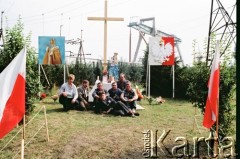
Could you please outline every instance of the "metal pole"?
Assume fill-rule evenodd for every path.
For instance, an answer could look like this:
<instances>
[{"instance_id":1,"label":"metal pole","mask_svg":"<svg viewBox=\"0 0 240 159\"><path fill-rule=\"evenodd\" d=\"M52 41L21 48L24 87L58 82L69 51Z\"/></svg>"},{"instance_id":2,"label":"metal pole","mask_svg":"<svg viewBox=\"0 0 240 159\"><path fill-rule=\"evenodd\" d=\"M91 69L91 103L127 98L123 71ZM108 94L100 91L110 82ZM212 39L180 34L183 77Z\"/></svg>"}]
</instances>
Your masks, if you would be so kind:
<instances>
[{"instance_id":1,"label":"metal pole","mask_svg":"<svg viewBox=\"0 0 240 159\"><path fill-rule=\"evenodd\" d=\"M206 66L208 66L208 62L209 50L210 43L211 33L212 26L211 22L212 24L212 19L213 5L213 0L212 0L211 5L210 18L209 27L208 40L207 51L206 62Z\"/></svg>"},{"instance_id":2,"label":"metal pole","mask_svg":"<svg viewBox=\"0 0 240 159\"><path fill-rule=\"evenodd\" d=\"M173 98L175 98L175 65L172 65L173 73L173 93L172 91L173 95Z\"/></svg>"},{"instance_id":3,"label":"metal pole","mask_svg":"<svg viewBox=\"0 0 240 159\"><path fill-rule=\"evenodd\" d=\"M130 26L130 30L129 43L129 64L131 61L131 28Z\"/></svg>"},{"instance_id":4,"label":"metal pole","mask_svg":"<svg viewBox=\"0 0 240 159\"><path fill-rule=\"evenodd\" d=\"M2 38L3 44L4 46L4 41L3 30L2 26L3 24L3 15L4 11L2 11L1 14L1 22L0 35L0 40Z\"/></svg>"},{"instance_id":5,"label":"metal pole","mask_svg":"<svg viewBox=\"0 0 240 159\"><path fill-rule=\"evenodd\" d=\"M2 11L1 14L1 28L2 30L3 19L3 15L4 11Z\"/></svg>"},{"instance_id":6,"label":"metal pole","mask_svg":"<svg viewBox=\"0 0 240 159\"><path fill-rule=\"evenodd\" d=\"M39 79L39 91L40 89L41 80L40 76L41 68L40 67L40 63L38 66ZM39 98L41 94L40 95L40 91L39 92Z\"/></svg>"},{"instance_id":7,"label":"metal pole","mask_svg":"<svg viewBox=\"0 0 240 159\"><path fill-rule=\"evenodd\" d=\"M146 95L148 95L148 72L149 74L148 66L149 62L148 64L148 60L147 58L147 62L146 71L147 69L146 74Z\"/></svg>"},{"instance_id":8,"label":"metal pole","mask_svg":"<svg viewBox=\"0 0 240 159\"><path fill-rule=\"evenodd\" d=\"M65 82L65 76L66 78L65 71L66 73L65 66L66 64L64 64L64 84Z\"/></svg>"},{"instance_id":9,"label":"metal pole","mask_svg":"<svg viewBox=\"0 0 240 159\"><path fill-rule=\"evenodd\" d=\"M148 96L150 99L150 84L151 82L150 77L151 71L150 70L151 66L149 65L148 64L149 70L149 74L148 78L149 76L148 83L149 83L148 88Z\"/></svg>"}]
</instances>

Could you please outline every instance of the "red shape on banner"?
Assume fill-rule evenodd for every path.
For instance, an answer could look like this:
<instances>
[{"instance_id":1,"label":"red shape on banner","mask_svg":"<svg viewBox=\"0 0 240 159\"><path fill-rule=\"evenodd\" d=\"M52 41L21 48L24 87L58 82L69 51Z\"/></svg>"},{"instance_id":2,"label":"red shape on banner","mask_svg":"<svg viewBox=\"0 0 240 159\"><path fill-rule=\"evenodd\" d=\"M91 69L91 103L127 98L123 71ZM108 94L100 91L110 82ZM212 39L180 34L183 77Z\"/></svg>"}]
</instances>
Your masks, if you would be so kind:
<instances>
[{"instance_id":1,"label":"red shape on banner","mask_svg":"<svg viewBox=\"0 0 240 159\"><path fill-rule=\"evenodd\" d=\"M173 49L173 51L171 55L167 57L166 56L167 60L162 63L162 65L174 65L175 58L174 53L174 37L162 37L162 41L163 39L164 46L168 43L170 43L172 45Z\"/></svg>"}]
</instances>

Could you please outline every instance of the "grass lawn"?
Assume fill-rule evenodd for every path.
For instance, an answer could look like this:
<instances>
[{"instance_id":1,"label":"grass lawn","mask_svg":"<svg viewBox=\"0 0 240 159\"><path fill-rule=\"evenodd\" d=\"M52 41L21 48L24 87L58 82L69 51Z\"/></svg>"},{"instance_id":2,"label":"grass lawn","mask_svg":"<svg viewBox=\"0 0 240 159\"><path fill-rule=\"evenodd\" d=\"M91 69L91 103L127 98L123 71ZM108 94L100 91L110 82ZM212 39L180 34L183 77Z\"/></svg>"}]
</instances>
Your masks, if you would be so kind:
<instances>
[{"instance_id":1,"label":"grass lawn","mask_svg":"<svg viewBox=\"0 0 240 159\"><path fill-rule=\"evenodd\" d=\"M44 126L25 148L25 158L29 159L42 158L74 158L93 159L104 158L108 159L113 158L134 159L143 158L142 154L144 149L143 132L146 130L152 130L154 137L157 129L157 139L161 136L164 130L166 131L171 130L169 134L163 142L167 149L163 148L166 155L165 156L158 146L157 154L159 158L165 158L168 154L167 150L171 151L174 146L182 144L184 141L175 142L176 137L186 137L190 145L189 148L189 152L193 155L193 137L203 137L207 138L209 134L208 130L202 127L202 117L199 110L194 108L189 102L169 99L168 98L164 104L158 105L156 104L148 105L148 102L144 100L140 102L140 105L144 107L144 110L139 110L140 116L135 118L129 117L124 117L105 115L96 115L90 111L84 112L73 110L64 113L62 106L58 102L54 103L52 99L45 97L44 101L37 103L37 111L42 105L46 105L47 110L48 125L50 140L48 143L46 136L46 130ZM26 130L26 139L25 144L35 134L44 123L44 113L40 112L32 122L27 125ZM2 151L0 151L0 158L11 158L20 150L21 138L21 133ZM0 140L0 150L12 136L14 136L21 126L20 126L7 135L4 139ZM200 116L196 116L196 120L199 127L199 130L195 124L194 117L195 112ZM207 152L200 152L200 155L207 155ZM184 149L180 149L177 153L182 153ZM15 157L20 159L20 154ZM30 120L33 114L26 120Z\"/></svg>"}]
</instances>

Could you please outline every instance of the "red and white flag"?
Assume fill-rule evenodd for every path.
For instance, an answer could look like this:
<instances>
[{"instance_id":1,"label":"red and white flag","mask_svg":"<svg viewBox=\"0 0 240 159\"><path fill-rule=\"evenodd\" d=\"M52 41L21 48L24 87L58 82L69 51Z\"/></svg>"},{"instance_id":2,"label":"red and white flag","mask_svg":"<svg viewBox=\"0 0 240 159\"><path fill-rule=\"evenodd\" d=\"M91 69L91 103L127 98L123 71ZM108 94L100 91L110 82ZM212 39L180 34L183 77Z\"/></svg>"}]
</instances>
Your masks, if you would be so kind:
<instances>
[{"instance_id":1,"label":"red and white flag","mask_svg":"<svg viewBox=\"0 0 240 159\"><path fill-rule=\"evenodd\" d=\"M23 117L25 113L25 87L26 65L26 50L25 48L21 50L21 51L11 62L2 72L0 75L0 129L0 139L4 137L7 134L20 122Z\"/></svg>"},{"instance_id":2,"label":"red and white flag","mask_svg":"<svg viewBox=\"0 0 240 159\"><path fill-rule=\"evenodd\" d=\"M220 57L219 42L217 42L215 53L212 65L210 79L209 78L208 89L208 96L207 98L205 110L203 122L203 126L207 128L211 128L218 118L218 109L219 91L220 72Z\"/></svg>"}]
</instances>

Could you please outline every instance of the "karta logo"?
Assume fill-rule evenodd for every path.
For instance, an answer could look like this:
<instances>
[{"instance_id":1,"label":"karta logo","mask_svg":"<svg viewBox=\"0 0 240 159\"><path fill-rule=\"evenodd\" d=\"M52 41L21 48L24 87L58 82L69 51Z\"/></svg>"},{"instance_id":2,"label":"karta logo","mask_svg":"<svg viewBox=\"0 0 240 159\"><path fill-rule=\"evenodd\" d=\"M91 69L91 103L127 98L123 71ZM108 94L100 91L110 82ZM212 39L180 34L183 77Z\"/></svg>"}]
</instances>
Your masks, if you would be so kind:
<instances>
[{"instance_id":1,"label":"karta logo","mask_svg":"<svg viewBox=\"0 0 240 159\"><path fill-rule=\"evenodd\" d=\"M211 132L207 138L203 137L193 137L192 141L192 148L190 148L189 140L186 139L186 137L176 137L174 141L174 143L170 143L170 145L175 145L171 147L170 148L169 145L167 147L166 142L167 138L170 133L169 129L166 133L165 129L160 135L156 129L155 133L151 130L146 130L143 132L144 136L143 138L144 142L144 147L142 155L146 158L161 158L164 156L167 158L185 158L183 157L194 158L204 157L217 158L215 157L221 158L225 158L236 157L237 155L235 152L235 142L233 138L231 137L225 137L222 139L220 139L213 135ZM201 152L200 149L200 144L205 147L206 152L207 150L207 155L205 154L200 154L205 150L201 148Z\"/></svg>"}]
</instances>

